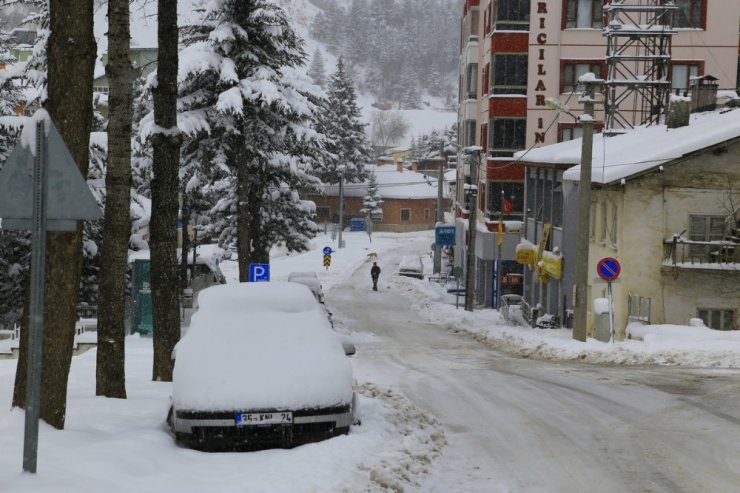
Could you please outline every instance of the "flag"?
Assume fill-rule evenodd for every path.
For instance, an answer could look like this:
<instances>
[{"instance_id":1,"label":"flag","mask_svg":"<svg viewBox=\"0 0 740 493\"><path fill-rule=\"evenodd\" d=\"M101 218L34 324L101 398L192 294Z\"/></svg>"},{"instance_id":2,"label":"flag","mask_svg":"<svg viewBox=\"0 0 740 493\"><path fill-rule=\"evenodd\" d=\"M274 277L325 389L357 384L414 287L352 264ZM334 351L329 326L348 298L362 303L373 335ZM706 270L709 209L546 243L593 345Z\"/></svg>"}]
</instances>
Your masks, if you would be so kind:
<instances>
[{"instance_id":1,"label":"flag","mask_svg":"<svg viewBox=\"0 0 740 493\"><path fill-rule=\"evenodd\" d=\"M506 216L507 215L512 211L514 204L510 201L505 198L502 198L503 204L503 212Z\"/></svg>"}]
</instances>

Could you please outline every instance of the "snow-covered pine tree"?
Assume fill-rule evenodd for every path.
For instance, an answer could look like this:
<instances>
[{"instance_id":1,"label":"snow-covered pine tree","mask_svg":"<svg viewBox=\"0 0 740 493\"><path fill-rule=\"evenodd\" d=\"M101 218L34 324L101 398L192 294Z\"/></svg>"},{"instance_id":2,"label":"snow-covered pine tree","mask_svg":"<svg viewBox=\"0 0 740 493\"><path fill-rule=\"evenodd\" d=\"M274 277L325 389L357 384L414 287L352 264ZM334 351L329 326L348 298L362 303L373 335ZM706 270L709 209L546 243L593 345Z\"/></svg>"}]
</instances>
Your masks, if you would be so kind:
<instances>
[{"instance_id":1,"label":"snow-covered pine tree","mask_svg":"<svg viewBox=\"0 0 740 493\"><path fill-rule=\"evenodd\" d=\"M363 205L360 210L363 214L372 216L382 215L382 207L383 201L379 189L375 172L374 171L369 174L367 181L367 192L363 199Z\"/></svg>"},{"instance_id":2,"label":"snow-covered pine tree","mask_svg":"<svg viewBox=\"0 0 740 493\"><path fill-rule=\"evenodd\" d=\"M241 281L247 281L249 262L269 262L269 248L279 240L294 249L303 249L316 228L310 220L312 207L296 207L297 191L316 189L321 182L309 173L322 156L322 137L312 129L322 91L295 68L305 65L306 58L302 41L293 30L282 8L273 0L222 0L207 4L200 22L185 26L181 54L180 107L182 111L179 125L189 137L183 149L183 162L198 183L218 183L221 198L212 206L214 229L221 232L220 241L222 245L234 239L229 234L235 232Z\"/></svg>"},{"instance_id":3,"label":"snow-covered pine tree","mask_svg":"<svg viewBox=\"0 0 740 493\"><path fill-rule=\"evenodd\" d=\"M318 47L314 53L307 73L311 78L315 84L323 88L326 84L326 75L324 59L320 49Z\"/></svg>"},{"instance_id":4,"label":"snow-covered pine tree","mask_svg":"<svg viewBox=\"0 0 740 493\"><path fill-rule=\"evenodd\" d=\"M2 230L0 234L0 325L7 326L18 321L22 309L27 276L29 267L30 245L28 232ZM15 72L12 68L17 61L10 53L10 40L8 35L0 31L0 63L6 65L6 70L0 72L0 116L4 117L0 123L0 163L4 163L17 141L20 134L21 118L12 118L16 113L18 107L22 102L22 98L19 88L21 84L19 80L7 76Z\"/></svg>"},{"instance_id":5,"label":"snow-covered pine tree","mask_svg":"<svg viewBox=\"0 0 740 493\"><path fill-rule=\"evenodd\" d=\"M322 168L316 171L316 175L326 183L339 183L339 166L344 165L344 181L349 182L358 182L365 178L365 170L364 165L372 160L372 150L369 145L365 131L366 124L362 123L360 119L361 113L357 103L355 89L352 81L345 72L344 61L340 56L336 72L331 76L328 86L328 99L325 110L320 116L317 129L326 136L328 140L326 148L331 154L330 159L325 162Z\"/></svg>"}]
</instances>

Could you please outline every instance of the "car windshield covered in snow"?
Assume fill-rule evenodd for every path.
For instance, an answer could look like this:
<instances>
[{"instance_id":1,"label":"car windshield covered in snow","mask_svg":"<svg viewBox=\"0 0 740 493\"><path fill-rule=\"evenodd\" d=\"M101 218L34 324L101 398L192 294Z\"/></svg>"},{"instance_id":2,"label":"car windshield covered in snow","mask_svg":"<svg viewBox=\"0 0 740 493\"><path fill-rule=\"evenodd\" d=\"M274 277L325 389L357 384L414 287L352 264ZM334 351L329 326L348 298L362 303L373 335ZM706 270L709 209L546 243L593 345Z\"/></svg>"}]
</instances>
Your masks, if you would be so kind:
<instances>
[{"instance_id":1,"label":"car windshield covered in snow","mask_svg":"<svg viewBox=\"0 0 740 493\"><path fill-rule=\"evenodd\" d=\"M172 403L169 422L178 442L206 450L253 449L271 447L289 447L349 432L353 407L352 371L338 335L332 331L326 315L307 286L292 282L222 284L207 289L200 293L200 305L185 336L176 346Z\"/></svg>"},{"instance_id":2,"label":"car windshield covered in snow","mask_svg":"<svg viewBox=\"0 0 740 493\"><path fill-rule=\"evenodd\" d=\"M423 265L421 259L418 255L409 255L403 257L399 265L399 275L418 278L421 279L423 278Z\"/></svg>"}]
</instances>

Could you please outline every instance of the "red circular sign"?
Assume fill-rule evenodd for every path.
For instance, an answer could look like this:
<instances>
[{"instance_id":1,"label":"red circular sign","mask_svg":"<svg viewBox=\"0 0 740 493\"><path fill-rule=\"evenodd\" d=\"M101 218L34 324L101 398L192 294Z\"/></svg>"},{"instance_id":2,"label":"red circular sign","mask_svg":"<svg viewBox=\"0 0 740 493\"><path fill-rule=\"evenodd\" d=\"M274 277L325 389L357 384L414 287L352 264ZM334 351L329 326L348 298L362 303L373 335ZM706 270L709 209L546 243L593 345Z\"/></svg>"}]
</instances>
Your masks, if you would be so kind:
<instances>
[{"instance_id":1,"label":"red circular sign","mask_svg":"<svg viewBox=\"0 0 740 493\"><path fill-rule=\"evenodd\" d=\"M610 257L605 257L600 260L597 265L597 272L599 276L603 279L607 281L612 281L616 279L619 275L621 271L621 266L617 259Z\"/></svg>"}]
</instances>

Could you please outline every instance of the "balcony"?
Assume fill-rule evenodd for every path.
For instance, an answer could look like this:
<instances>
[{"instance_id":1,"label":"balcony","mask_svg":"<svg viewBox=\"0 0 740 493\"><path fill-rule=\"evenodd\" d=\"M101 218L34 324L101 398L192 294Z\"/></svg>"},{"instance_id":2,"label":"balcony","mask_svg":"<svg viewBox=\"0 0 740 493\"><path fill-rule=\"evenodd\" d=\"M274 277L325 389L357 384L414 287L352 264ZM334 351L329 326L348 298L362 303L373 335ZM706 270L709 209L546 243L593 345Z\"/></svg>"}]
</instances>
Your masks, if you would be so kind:
<instances>
[{"instance_id":1,"label":"balcony","mask_svg":"<svg viewBox=\"0 0 740 493\"><path fill-rule=\"evenodd\" d=\"M740 243L735 237L728 240L704 241L696 241L688 240L675 235L672 239L664 240L664 258L663 265L669 267L716 270L727 270L740 271Z\"/></svg>"}]
</instances>

